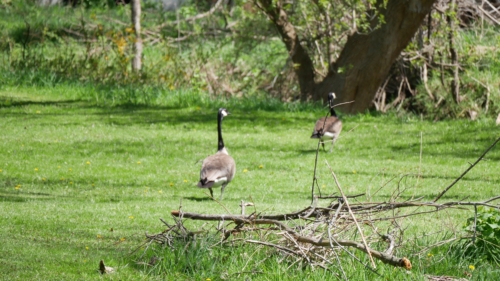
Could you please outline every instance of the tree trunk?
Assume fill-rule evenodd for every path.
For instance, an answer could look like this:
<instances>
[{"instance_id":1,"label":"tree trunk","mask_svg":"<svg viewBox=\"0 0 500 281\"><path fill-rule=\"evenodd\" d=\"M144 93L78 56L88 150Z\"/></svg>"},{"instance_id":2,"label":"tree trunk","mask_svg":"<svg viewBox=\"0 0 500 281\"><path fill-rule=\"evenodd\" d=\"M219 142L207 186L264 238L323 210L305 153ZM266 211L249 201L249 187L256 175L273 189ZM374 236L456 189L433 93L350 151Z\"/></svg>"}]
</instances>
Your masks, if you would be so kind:
<instances>
[{"instance_id":1,"label":"tree trunk","mask_svg":"<svg viewBox=\"0 0 500 281\"><path fill-rule=\"evenodd\" d=\"M449 4L449 10L446 16L446 19L450 29L448 32L449 45L450 59L451 59L453 79L451 81L451 93L454 100L457 104L460 103L460 88L459 69L459 65L458 54L455 48L455 44L454 33L456 32L455 23L450 14L452 13L456 13L456 1L452 0Z\"/></svg>"},{"instance_id":2,"label":"tree trunk","mask_svg":"<svg viewBox=\"0 0 500 281\"><path fill-rule=\"evenodd\" d=\"M277 28L295 66L295 72L298 78L301 92L301 100L309 99L326 101L329 92L335 92L339 98L335 101L339 103L355 101L340 107L343 112L350 113L362 112L370 108L373 99L379 87L387 76L391 66L419 28L425 17L430 11L435 0L389 0L381 13L385 20L380 27L367 34L356 33L349 36L346 44L336 62L331 64L327 76L322 79L315 76L314 67L311 59L299 42L294 26L289 22L286 12L282 9L280 0L257 0L260 7L268 16ZM379 4L385 1L379 0Z\"/></svg>"},{"instance_id":3,"label":"tree trunk","mask_svg":"<svg viewBox=\"0 0 500 281\"><path fill-rule=\"evenodd\" d=\"M131 17L135 35L134 50L134 56L132 60L132 71L140 71L142 67L142 52L143 48L141 34L141 27L140 23L141 11L141 4L140 0L132 0L131 5L131 12L132 10Z\"/></svg>"},{"instance_id":4,"label":"tree trunk","mask_svg":"<svg viewBox=\"0 0 500 281\"><path fill-rule=\"evenodd\" d=\"M389 0L386 10L382 13L386 21L380 28L368 34L355 34L350 36L332 71L322 82L318 89L320 94L326 99L326 92L331 91L338 93L338 102L356 101L341 107L344 112L354 113L366 111L371 105L377 90L387 76L391 66L409 42L422 23L425 17L430 11L435 0L411 0L407 1ZM346 69L341 74L337 71L342 68Z\"/></svg>"},{"instance_id":5,"label":"tree trunk","mask_svg":"<svg viewBox=\"0 0 500 281\"><path fill-rule=\"evenodd\" d=\"M286 12L283 8L280 0L276 1L270 0L258 0L259 7L265 12L276 27L287 49L292 60L295 73L298 79L301 91L300 97L302 101L309 99L314 94L315 84L315 79L314 68L312 60L299 42L299 37L293 25L289 21Z\"/></svg>"}]
</instances>

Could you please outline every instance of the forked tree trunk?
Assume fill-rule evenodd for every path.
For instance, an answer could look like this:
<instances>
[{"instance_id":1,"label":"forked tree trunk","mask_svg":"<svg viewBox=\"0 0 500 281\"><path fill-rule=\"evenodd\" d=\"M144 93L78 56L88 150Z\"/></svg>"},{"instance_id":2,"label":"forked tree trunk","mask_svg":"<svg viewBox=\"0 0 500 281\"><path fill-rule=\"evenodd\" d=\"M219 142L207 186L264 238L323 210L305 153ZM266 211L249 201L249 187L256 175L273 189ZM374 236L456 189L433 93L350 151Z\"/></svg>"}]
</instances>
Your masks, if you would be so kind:
<instances>
[{"instance_id":1,"label":"forked tree trunk","mask_svg":"<svg viewBox=\"0 0 500 281\"><path fill-rule=\"evenodd\" d=\"M325 78L321 79L315 76L312 60L300 44L295 28L289 21L286 13L282 6L281 0L257 0L258 4L276 26L294 64L301 91L301 100L309 99L326 101L328 92L334 91L337 95L337 103L355 101L352 103L344 105L340 108L343 112L352 113L363 112L369 108L378 88L387 76L391 66L419 28L425 17L430 11L435 0L388 0L386 7L381 13L384 17L385 21L379 28L367 34L355 33L349 37L337 61L330 65L329 72Z\"/></svg>"},{"instance_id":2,"label":"forked tree trunk","mask_svg":"<svg viewBox=\"0 0 500 281\"><path fill-rule=\"evenodd\" d=\"M140 0L132 0L131 5L131 11L132 11L131 15L133 27L135 35L134 50L134 56L132 60L132 69L135 71L140 71L142 67L142 53L143 47L141 35L141 27L140 23L141 11L141 4Z\"/></svg>"}]
</instances>

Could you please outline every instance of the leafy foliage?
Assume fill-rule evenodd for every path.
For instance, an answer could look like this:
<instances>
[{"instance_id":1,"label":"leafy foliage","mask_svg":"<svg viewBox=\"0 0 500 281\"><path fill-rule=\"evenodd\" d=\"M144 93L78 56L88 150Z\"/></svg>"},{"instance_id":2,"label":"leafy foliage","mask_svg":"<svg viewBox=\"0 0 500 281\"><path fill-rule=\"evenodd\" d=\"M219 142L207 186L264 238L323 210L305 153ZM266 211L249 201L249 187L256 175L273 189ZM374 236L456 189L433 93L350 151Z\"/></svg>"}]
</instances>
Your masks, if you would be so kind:
<instances>
[{"instance_id":1,"label":"leafy foliage","mask_svg":"<svg viewBox=\"0 0 500 281\"><path fill-rule=\"evenodd\" d=\"M477 216L468 218L465 228L472 236L472 238L464 240L460 246L461 251L465 257L472 257L479 260L484 259L500 265L500 211L496 209L479 207L478 209Z\"/></svg>"},{"instance_id":2,"label":"leafy foliage","mask_svg":"<svg viewBox=\"0 0 500 281\"><path fill-rule=\"evenodd\" d=\"M499 27L487 22L479 14L464 23L463 18L468 11L474 10L477 3L466 3L460 0L461 6L457 8L447 4L447 1L438 1L441 10L433 10L413 39L393 67L387 82L381 89L376 99L377 109L383 111L404 109L427 116L431 119L436 120L447 118L466 118L475 119L481 116L496 116L500 110L500 91L498 87L500 66L500 50L498 46L498 39ZM452 93L452 83L458 83L460 87L458 97ZM453 62L451 54L452 48L457 54L457 63ZM454 71L458 67L458 80L454 76Z\"/></svg>"},{"instance_id":3,"label":"leafy foliage","mask_svg":"<svg viewBox=\"0 0 500 281\"><path fill-rule=\"evenodd\" d=\"M192 92L199 98L207 93L209 97L261 99L265 101L270 97L289 102L298 99L298 86L292 64L284 47L265 15L250 1L236 1L234 6L226 6L193 21L192 17L206 12L210 8L196 2L182 6L177 12L165 11L151 1L143 2L143 40L145 44L142 73L131 72L132 45L135 39L130 23L129 6L114 4L108 1L89 0L83 2L83 6L61 6L39 7L29 0L0 2L0 69L4 78L0 85L53 85L57 83L79 84L96 89L88 92L81 92L81 98L105 105L134 104L160 104L173 98L165 98L171 95L180 98L179 92ZM434 11L395 66L375 103L377 110L384 112L402 109L436 119L496 115L500 110L500 92L497 86L500 69L498 42L498 27L473 21L465 28L449 29L445 14ZM385 21L380 15L387 1L317 1L313 6L307 1L300 0L284 4L291 21L296 26L302 44L313 59L316 72L326 74L329 65L340 53L348 35L354 32L368 33ZM455 34L460 70L460 97L458 102L450 93L451 74L448 37L451 33Z\"/></svg>"}]
</instances>

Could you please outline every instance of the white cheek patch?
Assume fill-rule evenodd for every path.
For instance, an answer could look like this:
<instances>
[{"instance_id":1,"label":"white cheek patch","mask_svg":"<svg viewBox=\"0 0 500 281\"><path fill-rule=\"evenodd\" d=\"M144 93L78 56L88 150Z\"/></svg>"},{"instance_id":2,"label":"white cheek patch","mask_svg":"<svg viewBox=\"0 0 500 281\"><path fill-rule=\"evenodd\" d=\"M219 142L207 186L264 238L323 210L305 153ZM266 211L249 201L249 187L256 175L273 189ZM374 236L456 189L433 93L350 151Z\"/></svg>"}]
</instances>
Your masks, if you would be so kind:
<instances>
[{"instance_id":1,"label":"white cheek patch","mask_svg":"<svg viewBox=\"0 0 500 281\"><path fill-rule=\"evenodd\" d=\"M223 117L226 117L228 114L226 110L222 110L221 113Z\"/></svg>"},{"instance_id":2,"label":"white cheek patch","mask_svg":"<svg viewBox=\"0 0 500 281\"><path fill-rule=\"evenodd\" d=\"M213 187L218 187L222 185L227 182L227 177L222 177L220 178L219 178L215 180L214 181Z\"/></svg>"},{"instance_id":3,"label":"white cheek patch","mask_svg":"<svg viewBox=\"0 0 500 281\"><path fill-rule=\"evenodd\" d=\"M330 132L325 132L323 136L322 135L322 139L332 139L336 137L338 135Z\"/></svg>"}]
</instances>

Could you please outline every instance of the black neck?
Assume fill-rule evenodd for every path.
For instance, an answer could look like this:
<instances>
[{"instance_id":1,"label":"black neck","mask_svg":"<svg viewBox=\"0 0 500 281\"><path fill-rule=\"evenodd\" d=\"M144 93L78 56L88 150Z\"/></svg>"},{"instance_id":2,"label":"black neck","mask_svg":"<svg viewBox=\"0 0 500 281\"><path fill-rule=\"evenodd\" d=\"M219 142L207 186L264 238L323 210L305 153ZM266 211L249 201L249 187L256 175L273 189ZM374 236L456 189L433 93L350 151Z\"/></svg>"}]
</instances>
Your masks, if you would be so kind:
<instances>
[{"instance_id":1,"label":"black neck","mask_svg":"<svg viewBox=\"0 0 500 281\"><path fill-rule=\"evenodd\" d=\"M333 107L333 104L332 106L331 104L330 109L331 116L337 117L337 115Z\"/></svg>"},{"instance_id":2,"label":"black neck","mask_svg":"<svg viewBox=\"0 0 500 281\"><path fill-rule=\"evenodd\" d=\"M222 150L224 148L224 144L222 136L222 121L223 117L222 114L219 113L218 118L218 151Z\"/></svg>"}]
</instances>

